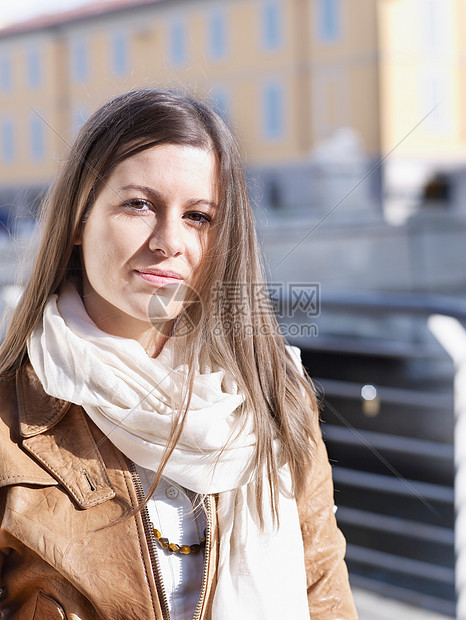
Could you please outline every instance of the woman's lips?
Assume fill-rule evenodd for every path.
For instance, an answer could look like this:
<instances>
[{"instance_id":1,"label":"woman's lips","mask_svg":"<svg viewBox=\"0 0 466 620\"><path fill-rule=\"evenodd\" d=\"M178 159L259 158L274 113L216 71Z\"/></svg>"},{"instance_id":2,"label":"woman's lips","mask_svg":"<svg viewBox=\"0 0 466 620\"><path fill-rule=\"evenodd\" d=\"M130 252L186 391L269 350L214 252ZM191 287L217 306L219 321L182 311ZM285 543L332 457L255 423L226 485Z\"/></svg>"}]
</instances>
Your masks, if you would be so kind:
<instances>
[{"instance_id":1,"label":"woman's lips","mask_svg":"<svg viewBox=\"0 0 466 620\"><path fill-rule=\"evenodd\" d=\"M156 286L162 286L172 284L180 284L182 280L181 276L177 277L171 275L160 273L144 272L136 270L136 272L141 278L150 283Z\"/></svg>"}]
</instances>

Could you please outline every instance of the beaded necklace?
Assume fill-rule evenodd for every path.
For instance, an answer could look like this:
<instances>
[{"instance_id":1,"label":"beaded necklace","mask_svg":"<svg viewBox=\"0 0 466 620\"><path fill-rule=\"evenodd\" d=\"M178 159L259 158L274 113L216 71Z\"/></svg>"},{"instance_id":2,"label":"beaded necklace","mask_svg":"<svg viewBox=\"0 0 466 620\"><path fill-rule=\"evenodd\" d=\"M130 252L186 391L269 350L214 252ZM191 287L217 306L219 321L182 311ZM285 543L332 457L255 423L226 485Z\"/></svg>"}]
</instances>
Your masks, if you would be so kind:
<instances>
[{"instance_id":1,"label":"beaded necklace","mask_svg":"<svg viewBox=\"0 0 466 620\"><path fill-rule=\"evenodd\" d=\"M201 549L205 547L206 539L206 530L205 528L203 537L198 544L186 545L180 545L173 543L169 542L168 538L163 537L160 531L154 527L155 526L151 523L152 529L157 542L161 548L165 549L172 553L191 554L199 553Z\"/></svg>"}]
</instances>

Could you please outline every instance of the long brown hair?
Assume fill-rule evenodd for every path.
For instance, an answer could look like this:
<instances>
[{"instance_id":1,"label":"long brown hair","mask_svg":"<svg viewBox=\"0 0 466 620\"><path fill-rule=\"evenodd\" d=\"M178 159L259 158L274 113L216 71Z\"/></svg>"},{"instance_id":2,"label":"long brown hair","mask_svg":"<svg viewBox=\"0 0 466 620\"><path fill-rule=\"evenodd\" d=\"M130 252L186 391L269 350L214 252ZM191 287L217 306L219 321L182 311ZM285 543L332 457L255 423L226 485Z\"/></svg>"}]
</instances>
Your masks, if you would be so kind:
<instances>
[{"instance_id":1,"label":"long brown hair","mask_svg":"<svg viewBox=\"0 0 466 620\"><path fill-rule=\"evenodd\" d=\"M265 480L271 493L273 514L277 517L278 487L278 471L281 464L288 462L296 496L302 490L311 456L317 416L317 403L309 376L302 377L288 352L274 315L263 306L255 292L266 282L240 157L235 141L226 125L208 105L172 91L144 89L123 94L105 104L83 125L43 205L40 217L41 238L32 269L20 302L12 316L0 354L0 375L11 375L27 361L27 340L40 317L49 296L57 290L64 279L72 274L79 275L82 269L78 249L74 244L78 232L88 216L100 189L120 162L138 152L159 144L179 144L215 150L220 198L219 212L215 222L215 234L207 252L208 259L203 264L203 275L195 286L202 302L203 314L199 314L199 304L191 304L186 310L194 324L202 322L189 338L185 359L190 370L186 387L186 398L174 422L172 433L151 491L155 489L166 463L178 440L189 403L194 377L195 362L205 351L213 362L229 371L245 396L245 411L251 412L257 439L255 464L258 472L266 471L267 476L256 476L256 496L261 519ZM223 303L219 304L212 292L212 283L223 283ZM241 308L228 297L232 290L242 290ZM247 330L231 326L251 326ZM215 316L216 329L211 328Z\"/></svg>"}]
</instances>

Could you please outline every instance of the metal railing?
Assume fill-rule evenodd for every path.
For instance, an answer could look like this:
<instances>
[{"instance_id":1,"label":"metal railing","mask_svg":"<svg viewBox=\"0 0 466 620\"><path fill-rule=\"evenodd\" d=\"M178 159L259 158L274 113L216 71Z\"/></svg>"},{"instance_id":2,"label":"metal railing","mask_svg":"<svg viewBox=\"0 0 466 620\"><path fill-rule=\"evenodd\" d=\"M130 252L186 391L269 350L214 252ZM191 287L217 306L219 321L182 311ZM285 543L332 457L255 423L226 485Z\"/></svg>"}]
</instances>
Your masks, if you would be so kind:
<instances>
[{"instance_id":1,"label":"metal railing","mask_svg":"<svg viewBox=\"0 0 466 620\"><path fill-rule=\"evenodd\" d=\"M401 407L421 408L427 420L433 411L445 412L444 424L453 427L451 442L445 441L444 428L441 442L434 438L410 436L378 430L376 421L371 431L345 422L345 411L340 410L336 424L326 423L323 428L327 444L354 453L369 448L372 456L377 455L388 465L397 458L429 461L433 471L454 465L454 484L440 484L436 481L407 479L392 472L365 471L341 461L333 466L335 487L350 488L353 493L377 494L384 493L402 506L413 498L431 505L433 511L446 507L446 514L454 515L454 525L424 522L419 516L411 518L383 513L363 507L341 504L336 514L342 529L366 529L369 541L399 536L403 541L410 539L420 546L429 544L451 550L451 562L438 563L425 557L419 559L352 541L348 535L347 558L351 570L351 565L361 565L379 575L378 591L386 595L404 599L452 616L456 613L460 620L466 619L466 333L463 325L466 321L466 300L428 295L414 295L370 292L354 293L327 293L320 300L321 316L327 317L333 313L369 317L374 321L392 314L410 318L417 324L412 341L395 342L389 338L377 339L326 331L315 338L288 338L302 349L304 357L312 358L316 352L374 358L393 357L417 359L445 357L445 350L453 361L450 393L389 385L375 385L376 397L388 412ZM362 400L361 391L365 384L364 379L314 377L320 366L316 361L311 373L319 390L326 400L337 400L350 408ZM427 590L421 595L417 592L409 592L409 582L414 576L429 583L435 582L456 591L456 601L433 594ZM406 587L383 581L388 571L394 571L408 582ZM374 581L366 575L352 575L354 584L374 589ZM283 296L281 302L287 305L293 301Z\"/></svg>"}]
</instances>

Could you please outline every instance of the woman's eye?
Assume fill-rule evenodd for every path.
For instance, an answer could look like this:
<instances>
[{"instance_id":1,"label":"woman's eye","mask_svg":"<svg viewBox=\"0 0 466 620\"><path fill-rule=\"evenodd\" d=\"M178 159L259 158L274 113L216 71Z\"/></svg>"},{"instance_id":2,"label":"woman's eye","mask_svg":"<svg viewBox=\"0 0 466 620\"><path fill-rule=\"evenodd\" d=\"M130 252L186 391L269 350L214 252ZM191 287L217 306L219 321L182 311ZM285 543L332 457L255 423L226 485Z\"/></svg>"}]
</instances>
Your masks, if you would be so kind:
<instances>
[{"instance_id":1,"label":"woman's eye","mask_svg":"<svg viewBox=\"0 0 466 620\"><path fill-rule=\"evenodd\" d=\"M204 213L200 212L194 212L188 214L189 219L197 223L203 224L210 223L211 221L211 217Z\"/></svg>"},{"instance_id":2,"label":"woman's eye","mask_svg":"<svg viewBox=\"0 0 466 620\"><path fill-rule=\"evenodd\" d=\"M150 203L147 201L143 199L132 199L124 202L124 206L134 211L146 211L150 209Z\"/></svg>"}]
</instances>

